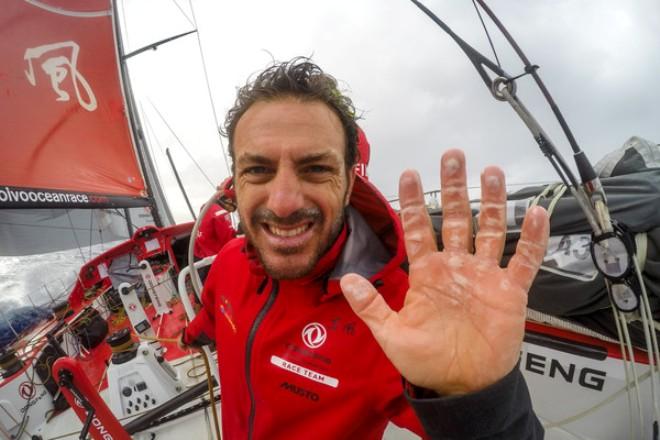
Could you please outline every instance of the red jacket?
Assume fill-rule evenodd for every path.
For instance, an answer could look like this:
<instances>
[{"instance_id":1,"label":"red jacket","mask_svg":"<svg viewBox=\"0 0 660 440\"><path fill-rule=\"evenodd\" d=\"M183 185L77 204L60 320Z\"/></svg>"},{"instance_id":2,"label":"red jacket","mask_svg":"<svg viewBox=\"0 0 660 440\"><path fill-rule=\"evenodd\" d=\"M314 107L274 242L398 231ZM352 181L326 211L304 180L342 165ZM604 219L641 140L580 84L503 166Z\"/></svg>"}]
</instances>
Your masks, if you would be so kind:
<instances>
[{"instance_id":1,"label":"red jacket","mask_svg":"<svg viewBox=\"0 0 660 440\"><path fill-rule=\"evenodd\" d=\"M209 338L217 340L222 396L223 435L230 439L294 439L303 438L326 439L380 439L389 420L421 435L423 429L403 394L401 376L386 357L368 329L352 311L341 293L338 282L341 275L350 271L359 273L369 278L393 309L400 309L408 286L406 273L402 268L405 258L400 221L387 202L369 182L356 178L345 228L331 249L323 256L312 275L300 280L272 280L260 271L246 248L245 239L236 239L226 245L214 262L203 292L204 307L187 329L184 339L189 344Z\"/></svg>"},{"instance_id":2,"label":"red jacket","mask_svg":"<svg viewBox=\"0 0 660 440\"><path fill-rule=\"evenodd\" d=\"M212 255L216 255L222 248L225 244L235 237L235 232L230 221L229 213L216 204L213 204L202 220L200 226L194 247L194 255L199 258L203 258Z\"/></svg>"}]
</instances>

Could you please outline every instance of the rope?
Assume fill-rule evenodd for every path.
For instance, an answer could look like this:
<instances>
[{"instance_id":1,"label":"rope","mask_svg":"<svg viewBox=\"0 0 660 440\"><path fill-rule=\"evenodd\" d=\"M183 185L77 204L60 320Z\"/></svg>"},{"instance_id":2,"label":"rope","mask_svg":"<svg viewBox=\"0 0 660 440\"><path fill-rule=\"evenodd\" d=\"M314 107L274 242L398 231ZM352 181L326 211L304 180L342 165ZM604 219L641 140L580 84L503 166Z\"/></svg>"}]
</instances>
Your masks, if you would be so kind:
<instances>
[{"instance_id":1,"label":"rope","mask_svg":"<svg viewBox=\"0 0 660 440\"><path fill-rule=\"evenodd\" d=\"M555 188L556 190L552 199L549 205L548 206L547 210L549 217L551 217L558 203L567 190L566 186L562 184L561 184Z\"/></svg>"},{"instance_id":2,"label":"rope","mask_svg":"<svg viewBox=\"0 0 660 440\"><path fill-rule=\"evenodd\" d=\"M641 392L640 394L639 381L636 366L634 359L633 347L630 336L625 316L622 312L615 312L615 315L618 315L619 319L621 320L624 339L623 342L628 352L630 367L630 371L632 371L634 385L633 387L636 397L637 408L639 416L640 427L643 427L644 423L644 419L642 411Z\"/></svg>"},{"instance_id":3,"label":"rope","mask_svg":"<svg viewBox=\"0 0 660 440\"><path fill-rule=\"evenodd\" d=\"M573 331L573 332L608 342L617 343L620 341L601 334L581 325L535 310L528 308L527 311L527 318L533 321L550 325L557 328Z\"/></svg>"},{"instance_id":4,"label":"rope","mask_svg":"<svg viewBox=\"0 0 660 440\"><path fill-rule=\"evenodd\" d=\"M642 232L634 235L637 251L635 255L638 264L640 268L640 271L644 269L647 257L648 249L648 238L646 232Z\"/></svg>"},{"instance_id":5,"label":"rope","mask_svg":"<svg viewBox=\"0 0 660 440\"><path fill-rule=\"evenodd\" d=\"M610 403L616 399L620 395L630 389L633 384L632 383L628 383L620 389L605 399L590 407L574 415L558 421L548 423L543 425L545 429L550 429L562 426L573 422L592 414L597 410ZM639 377L640 381L647 379L650 374L650 370Z\"/></svg>"},{"instance_id":6,"label":"rope","mask_svg":"<svg viewBox=\"0 0 660 440\"><path fill-rule=\"evenodd\" d=\"M542 192L537 195L531 202L530 204L530 208L534 206L539 205L538 204L542 198L546 198L549 193L559 186L563 184L560 183L554 183L547 185Z\"/></svg>"},{"instance_id":7,"label":"rope","mask_svg":"<svg viewBox=\"0 0 660 440\"><path fill-rule=\"evenodd\" d=\"M136 348L136 342L131 339L129 339L129 340L122 344L115 346L111 346L111 350L113 354L118 353L129 351L130 351L135 348Z\"/></svg>"},{"instance_id":8,"label":"rope","mask_svg":"<svg viewBox=\"0 0 660 440\"><path fill-rule=\"evenodd\" d=\"M203 361L207 376L207 381L209 392L209 398L211 403L211 407L214 421L214 425L216 434L216 439L221 440L220 426L217 411L214 393L213 388L212 376L209 361L207 356L205 352L200 349L199 351L202 356Z\"/></svg>"},{"instance_id":9,"label":"rope","mask_svg":"<svg viewBox=\"0 0 660 440\"><path fill-rule=\"evenodd\" d=\"M650 322L654 322L649 299L639 263L634 258L633 263L642 291L642 297L641 312L646 342L649 355L649 365L652 373L652 395L655 414L655 422L660 421L660 410L658 406L657 378L655 373L660 365L660 348L658 344L657 336L654 327Z\"/></svg>"}]
</instances>

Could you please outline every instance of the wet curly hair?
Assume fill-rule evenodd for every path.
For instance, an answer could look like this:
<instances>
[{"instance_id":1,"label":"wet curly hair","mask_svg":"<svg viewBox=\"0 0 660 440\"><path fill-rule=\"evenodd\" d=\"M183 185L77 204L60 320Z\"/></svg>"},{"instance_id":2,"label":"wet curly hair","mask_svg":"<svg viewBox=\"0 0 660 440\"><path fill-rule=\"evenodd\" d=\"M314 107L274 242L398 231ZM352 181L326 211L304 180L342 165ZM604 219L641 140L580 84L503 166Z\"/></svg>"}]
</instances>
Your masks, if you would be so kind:
<instances>
[{"instance_id":1,"label":"wet curly hair","mask_svg":"<svg viewBox=\"0 0 660 440\"><path fill-rule=\"evenodd\" d=\"M345 164L348 169L354 166L358 161L356 111L350 98L342 93L339 89L337 80L325 72L308 57L296 57L288 61L282 62L275 62L264 70L238 90L236 100L232 108L227 113L221 133L228 138L228 145L229 153L233 164L235 160L233 144L236 127L243 114L255 103L261 101L270 101L288 97L294 97L303 101L319 101L324 103L333 110L340 120L343 127L346 141Z\"/></svg>"}]
</instances>

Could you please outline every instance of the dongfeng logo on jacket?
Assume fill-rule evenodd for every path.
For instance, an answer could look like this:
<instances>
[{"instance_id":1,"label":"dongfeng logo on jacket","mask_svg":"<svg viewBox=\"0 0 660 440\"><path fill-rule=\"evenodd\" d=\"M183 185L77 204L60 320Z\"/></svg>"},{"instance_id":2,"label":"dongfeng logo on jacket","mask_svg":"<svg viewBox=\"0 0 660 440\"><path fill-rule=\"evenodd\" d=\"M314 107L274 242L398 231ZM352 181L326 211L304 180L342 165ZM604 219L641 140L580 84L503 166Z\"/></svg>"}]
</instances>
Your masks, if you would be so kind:
<instances>
[{"instance_id":1,"label":"dongfeng logo on jacket","mask_svg":"<svg viewBox=\"0 0 660 440\"><path fill-rule=\"evenodd\" d=\"M315 349L323 345L326 340L327 336L327 332L325 328L322 324L315 322L306 325L303 329L301 334L304 344L311 349Z\"/></svg>"}]
</instances>

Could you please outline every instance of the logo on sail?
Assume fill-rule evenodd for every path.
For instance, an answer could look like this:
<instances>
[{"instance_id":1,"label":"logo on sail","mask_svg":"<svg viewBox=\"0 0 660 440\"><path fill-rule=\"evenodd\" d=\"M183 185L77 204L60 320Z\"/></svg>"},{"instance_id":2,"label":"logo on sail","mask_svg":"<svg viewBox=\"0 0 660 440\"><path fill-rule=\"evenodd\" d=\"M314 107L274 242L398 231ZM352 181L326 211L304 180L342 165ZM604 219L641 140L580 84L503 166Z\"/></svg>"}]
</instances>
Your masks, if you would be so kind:
<instances>
[{"instance_id":1,"label":"logo on sail","mask_svg":"<svg viewBox=\"0 0 660 440\"><path fill-rule=\"evenodd\" d=\"M25 72L28 81L32 86L36 86L37 80L34 65L38 63L45 74L49 77L51 86L57 96L56 101L71 101L70 93L62 89L66 78L70 77L79 104L87 111L94 111L97 107L97 100L89 84L82 74L77 70L77 62L80 49L78 44L72 41L58 42L27 49L24 55L28 68ZM69 56L63 55L70 52Z\"/></svg>"}]
</instances>

